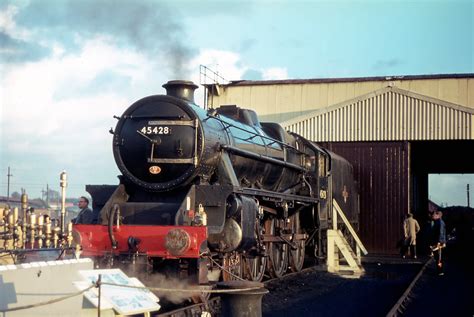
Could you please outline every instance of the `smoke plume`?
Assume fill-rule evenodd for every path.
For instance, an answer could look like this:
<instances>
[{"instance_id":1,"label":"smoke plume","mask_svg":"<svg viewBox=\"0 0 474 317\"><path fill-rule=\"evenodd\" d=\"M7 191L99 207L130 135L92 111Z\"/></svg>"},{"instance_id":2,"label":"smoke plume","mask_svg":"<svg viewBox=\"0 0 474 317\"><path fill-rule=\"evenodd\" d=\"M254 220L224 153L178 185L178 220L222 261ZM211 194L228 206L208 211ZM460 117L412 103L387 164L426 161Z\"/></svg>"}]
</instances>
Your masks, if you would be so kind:
<instances>
[{"instance_id":1,"label":"smoke plume","mask_svg":"<svg viewBox=\"0 0 474 317\"><path fill-rule=\"evenodd\" d=\"M189 73L185 66L194 53L194 49L188 45L183 26L179 20L179 13L167 7L166 3L155 1L147 1L103 0L99 1L93 0L66 0L62 1L32 1L18 12L16 19L18 25L31 29L42 38L46 35L54 42L67 42L72 47L89 38L100 37L115 41L118 46L134 47L138 51L144 54L149 58L167 66L170 76L177 78L184 78Z\"/></svg>"}]
</instances>

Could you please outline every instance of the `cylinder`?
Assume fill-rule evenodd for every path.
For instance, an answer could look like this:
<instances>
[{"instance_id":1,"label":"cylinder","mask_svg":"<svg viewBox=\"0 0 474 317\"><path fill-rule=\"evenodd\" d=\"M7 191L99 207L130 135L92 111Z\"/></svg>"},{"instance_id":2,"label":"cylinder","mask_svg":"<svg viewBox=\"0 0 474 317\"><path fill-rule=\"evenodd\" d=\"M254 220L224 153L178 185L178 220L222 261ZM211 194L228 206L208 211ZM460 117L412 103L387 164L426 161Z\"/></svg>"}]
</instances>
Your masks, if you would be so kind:
<instances>
[{"instance_id":1,"label":"cylinder","mask_svg":"<svg viewBox=\"0 0 474 317\"><path fill-rule=\"evenodd\" d=\"M40 229L41 227L41 230L44 222L44 218L43 215L40 215L37 219L37 223Z\"/></svg>"},{"instance_id":2,"label":"cylinder","mask_svg":"<svg viewBox=\"0 0 474 317\"><path fill-rule=\"evenodd\" d=\"M18 217L19 211L17 207L16 206L13 210L13 220L15 224L18 222Z\"/></svg>"},{"instance_id":3,"label":"cylinder","mask_svg":"<svg viewBox=\"0 0 474 317\"><path fill-rule=\"evenodd\" d=\"M26 210L28 206L28 197L26 193L23 193L21 196L21 208L24 210Z\"/></svg>"},{"instance_id":4,"label":"cylinder","mask_svg":"<svg viewBox=\"0 0 474 317\"><path fill-rule=\"evenodd\" d=\"M251 288L251 290L245 290L237 292L225 293L221 296L221 316L238 317L262 317L262 306L261 304L263 296L268 293L268 290L264 288L262 283L247 281L228 281L218 283L218 287L221 289L233 290L234 291L238 289L247 289Z\"/></svg>"},{"instance_id":5,"label":"cylinder","mask_svg":"<svg viewBox=\"0 0 474 317\"><path fill-rule=\"evenodd\" d=\"M15 225L14 217L14 213L10 212L8 215L7 222L10 228L13 228L14 223Z\"/></svg>"},{"instance_id":6,"label":"cylinder","mask_svg":"<svg viewBox=\"0 0 474 317\"><path fill-rule=\"evenodd\" d=\"M51 235L52 233L52 225L50 221L46 221L45 228L45 232L47 235Z\"/></svg>"},{"instance_id":7,"label":"cylinder","mask_svg":"<svg viewBox=\"0 0 474 317\"><path fill-rule=\"evenodd\" d=\"M34 228L36 225L36 215L34 214L30 214L30 227Z\"/></svg>"},{"instance_id":8,"label":"cylinder","mask_svg":"<svg viewBox=\"0 0 474 317\"><path fill-rule=\"evenodd\" d=\"M43 215L40 215L37 219L38 232L38 236L37 240L38 244L38 248L42 248L43 246L43 227L44 219Z\"/></svg>"},{"instance_id":9,"label":"cylinder","mask_svg":"<svg viewBox=\"0 0 474 317\"><path fill-rule=\"evenodd\" d=\"M45 245L48 249L49 248L51 244L52 230L52 225L49 217L45 219Z\"/></svg>"}]
</instances>

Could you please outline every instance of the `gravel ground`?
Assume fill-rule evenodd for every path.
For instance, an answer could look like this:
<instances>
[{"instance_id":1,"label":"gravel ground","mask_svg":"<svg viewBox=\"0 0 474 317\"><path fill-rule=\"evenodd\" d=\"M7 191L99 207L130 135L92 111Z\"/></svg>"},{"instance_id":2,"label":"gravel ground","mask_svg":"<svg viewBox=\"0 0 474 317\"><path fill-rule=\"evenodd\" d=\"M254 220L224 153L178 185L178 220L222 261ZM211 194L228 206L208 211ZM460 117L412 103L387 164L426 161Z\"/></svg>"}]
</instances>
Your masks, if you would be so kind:
<instances>
[{"instance_id":1,"label":"gravel ground","mask_svg":"<svg viewBox=\"0 0 474 317\"><path fill-rule=\"evenodd\" d=\"M262 300L262 316L385 316L405 290L421 268L421 262L401 262L397 264L383 264L379 262L364 264L365 274L359 278L349 278L313 269L309 269L299 274L289 276L277 281L270 281L265 285L270 292Z\"/></svg>"}]
</instances>

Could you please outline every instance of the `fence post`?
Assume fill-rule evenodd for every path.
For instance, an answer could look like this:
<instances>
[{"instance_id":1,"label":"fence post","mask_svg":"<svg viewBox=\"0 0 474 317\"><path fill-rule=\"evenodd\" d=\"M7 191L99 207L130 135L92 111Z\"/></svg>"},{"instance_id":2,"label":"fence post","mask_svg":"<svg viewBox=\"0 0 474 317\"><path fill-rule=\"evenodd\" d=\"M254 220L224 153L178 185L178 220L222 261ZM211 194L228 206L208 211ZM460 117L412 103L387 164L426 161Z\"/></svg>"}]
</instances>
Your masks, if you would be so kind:
<instances>
[{"instance_id":1,"label":"fence post","mask_svg":"<svg viewBox=\"0 0 474 317\"><path fill-rule=\"evenodd\" d=\"M98 288L98 307L97 316L100 317L101 315L101 284L102 274L100 274L99 273L97 282Z\"/></svg>"}]
</instances>

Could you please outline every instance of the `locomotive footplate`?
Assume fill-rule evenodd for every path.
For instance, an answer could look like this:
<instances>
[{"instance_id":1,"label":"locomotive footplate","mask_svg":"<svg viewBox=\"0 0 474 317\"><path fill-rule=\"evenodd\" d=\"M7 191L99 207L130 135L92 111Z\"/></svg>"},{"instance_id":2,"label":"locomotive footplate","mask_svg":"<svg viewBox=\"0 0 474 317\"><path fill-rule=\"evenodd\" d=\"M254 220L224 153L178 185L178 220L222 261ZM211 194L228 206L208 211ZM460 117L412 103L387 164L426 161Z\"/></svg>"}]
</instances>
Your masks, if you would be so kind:
<instances>
[{"instance_id":1,"label":"locomotive footplate","mask_svg":"<svg viewBox=\"0 0 474 317\"><path fill-rule=\"evenodd\" d=\"M271 235L269 234L265 234L261 236L262 238L261 242L283 243L287 243L292 249L296 249L297 247L294 243L294 241L299 241L308 239L308 235L303 233L299 234L293 234L289 233L287 234L281 234L277 236Z\"/></svg>"}]
</instances>

